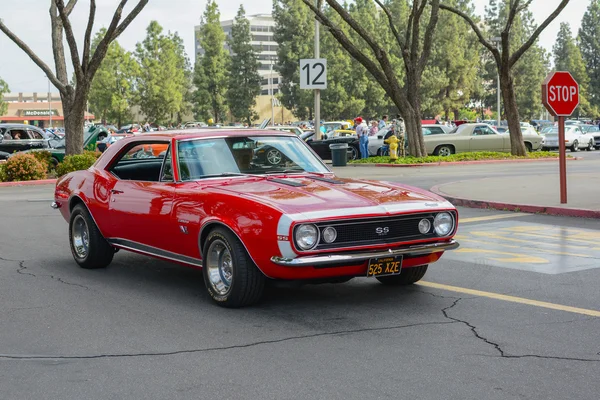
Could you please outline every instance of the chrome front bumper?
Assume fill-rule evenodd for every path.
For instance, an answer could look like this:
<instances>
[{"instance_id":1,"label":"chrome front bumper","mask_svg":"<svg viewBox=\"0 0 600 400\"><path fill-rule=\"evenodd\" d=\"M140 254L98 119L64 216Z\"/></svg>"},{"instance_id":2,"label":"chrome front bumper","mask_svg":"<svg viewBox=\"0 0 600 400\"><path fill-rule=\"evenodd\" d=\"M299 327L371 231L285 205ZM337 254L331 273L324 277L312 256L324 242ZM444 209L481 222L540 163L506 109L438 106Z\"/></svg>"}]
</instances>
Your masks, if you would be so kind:
<instances>
[{"instance_id":1,"label":"chrome front bumper","mask_svg":"<svg viewBox=\"0 0 600 400\"><path fill-rule=\"evenodd\" d=\"M454 240L448 242L424 244L395 249L390 249L383 251L375 251L355 253L347 253L328 255L320 255L301 257L292 259L275 256L271 257L271 261L278 265L290 267L325 266L335 264L342 265L346 262L351 263L359 261L366 261L372 258L403 255L406 256L416 256L423 255L455 249L459 247L459 243Z\"/></svg>"}]
</instances>

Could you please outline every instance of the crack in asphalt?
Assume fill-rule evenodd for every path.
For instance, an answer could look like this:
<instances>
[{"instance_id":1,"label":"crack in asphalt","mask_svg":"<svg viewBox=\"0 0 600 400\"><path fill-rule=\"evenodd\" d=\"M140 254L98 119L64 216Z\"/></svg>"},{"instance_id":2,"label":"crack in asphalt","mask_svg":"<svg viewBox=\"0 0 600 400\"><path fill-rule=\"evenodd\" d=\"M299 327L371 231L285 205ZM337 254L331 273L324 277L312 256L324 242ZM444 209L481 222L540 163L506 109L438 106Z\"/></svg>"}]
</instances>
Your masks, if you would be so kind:
<instances>
[{"instance_id":1,"label":"crack in asphalt","mask_svg":"<svg viewBox=\"0 0 600 400\"><path fill-rule=\"evenodd\" d=\"M467 321L452 317L448 315L448 311L457 305L459 301L465 299L457 298L451 305L441 310L444 316L444 317L452 321L461 323L468 327L476 338L493 347L499 354L500 358L511 359L533 358L542 359L548 359L568 361L591 362L600 362L600 359L592 359L572 357L548 356L533 354L512 355L505 352L499 344L492 341L483 336L478 332L476 327ZM481 355L485 357L491 357L486 355ZM599 351L598 355L600 355ZM496 357L498 356L491 356Z\"/></svg>"},{"instance_id":2,"label":"crack in asphalt","mask_svg":"<svg viewBox=\"0 0 600 400\"><path fill-rule=\"evenodd\" d=\"M244 344L227 346L212 347L197 349L179 350L167 352L141 353L108 354L86 355L28 355L0 354L0 359L16 360L61 359L90 359L113 358L127 358L142 357L165 356L184 354L201 353L206 352L248 348L266 344L273 344L290 341L320 337L359 333L366 332L393 330L421 326L454 324L454 321L448 322L443 322L429 322L374 328L366 328L325 332L287 337L278 339L259 341Z\"/></svg>"},{"instance_id":3,"label":"crack in asphalt","mask_svg":"<svg viewBox=\"0 0 600 400\"><path fill-rule=\"evenodd\" d=\"M17 260L9 259L2 257L0 257L0 261L15 262L21 262L21 260Z\"/></svg>"},{"instance_id":4,"label":"crack in asphalt","mask_svg":"<svg viewBox=\"0 0 600 400\"><path fill-rule=\"evenodd\" d=\"M19 262L19 267L16 272L22 275L27 275L35 277L48 277L53 280L67 285L80 287L88 290L92 290L87 286L83 285L66 281L59 277L52 275L44 274L38 275L28 272L28 268L24 265L27 260L22 260L20 261L16 260L12 260L15 262Z\"/></svg>"}]
</instances>

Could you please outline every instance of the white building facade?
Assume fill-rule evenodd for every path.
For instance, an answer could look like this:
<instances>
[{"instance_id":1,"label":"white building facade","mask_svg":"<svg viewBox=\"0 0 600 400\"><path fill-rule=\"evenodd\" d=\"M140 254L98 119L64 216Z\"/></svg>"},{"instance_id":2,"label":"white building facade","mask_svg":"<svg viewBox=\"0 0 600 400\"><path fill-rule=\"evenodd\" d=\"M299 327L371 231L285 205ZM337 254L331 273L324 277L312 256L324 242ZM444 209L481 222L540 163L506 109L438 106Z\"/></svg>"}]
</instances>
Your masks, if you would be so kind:
<instances>
[{"instance_id":1,"label":"white building facade","mask_svg":"<svg viewBox=\"0 0 600 400\"><path fill-rule=\"evenodd\" d=\"M251 44L257 53L259 62L259 73L262 77L261 90L261 95L276 95L279 91L279 83L281 79L275 70L275 66L277 59L277 51L278 45L274 38L275 22L273 18L270 14L258 14L246 16L250 23L250 29L252 37ZM199 44L198 33L201 26L195 26L195 53L196 59L205 52ZM226 20L219 22L227 37L230 37L234 20ZM230 51L228 44L225 42L224 48Z\"/></svg>"}]
</instances>

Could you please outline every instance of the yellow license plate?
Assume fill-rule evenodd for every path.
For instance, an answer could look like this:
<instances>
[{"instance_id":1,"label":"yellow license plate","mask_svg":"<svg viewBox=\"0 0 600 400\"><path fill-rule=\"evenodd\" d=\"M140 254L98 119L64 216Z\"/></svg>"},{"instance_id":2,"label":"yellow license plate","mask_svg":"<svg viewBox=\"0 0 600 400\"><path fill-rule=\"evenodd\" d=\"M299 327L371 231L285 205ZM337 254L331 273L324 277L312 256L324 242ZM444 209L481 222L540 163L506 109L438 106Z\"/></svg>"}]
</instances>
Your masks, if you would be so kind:
<instances>
[{"instance_id":1,"label":"yellow license plate","mask_svg":"<svg viewBox=\"0 0 600 400\"><path fill-rule=\"evenodd\" d=\"M369 260L367 273L367 277L373 277L393 275L398 275L401 273L402 263L403 256L395 256L391 257L387 257L373 258Z\"/></svg>"}]
</instances>

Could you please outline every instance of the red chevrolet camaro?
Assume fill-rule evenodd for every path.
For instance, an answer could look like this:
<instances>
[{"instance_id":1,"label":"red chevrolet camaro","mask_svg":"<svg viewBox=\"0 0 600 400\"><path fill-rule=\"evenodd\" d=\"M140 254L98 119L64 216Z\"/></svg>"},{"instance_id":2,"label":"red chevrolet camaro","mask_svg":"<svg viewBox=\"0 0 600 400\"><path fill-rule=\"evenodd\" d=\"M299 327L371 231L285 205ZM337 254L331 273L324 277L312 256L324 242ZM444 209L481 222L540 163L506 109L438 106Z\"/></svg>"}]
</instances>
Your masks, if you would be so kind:
<instances>
[{"instance_id":1,"label":"red chevrolet camaro","mask_svg":"<svg viewBox=\"0 0 600 400\"><path fill-rule=\"evenodd\" d=\"M259 300L267 280L295 280L305 282L342 282L355 277L372 277L387 285L408 285L424 277L428 265L438 260L444 251L458 248L458 243L453 238L457 228L458 217L456 209L441 197L423 190L395 183L337 178L306 144L294 134L279 131L223 129L150 134L123 139L110 146L90 169L67 174L57 181L54 205L69 223L69 239L74 260L83 268L103 268L111 263L116 250L123 249L203 269L206 289L219 305L234 307L249 305ZM278 153L279 163L272 163L273 153ZM156 148L166 149L157 154Z\"/></svg>"}]
</instances>

